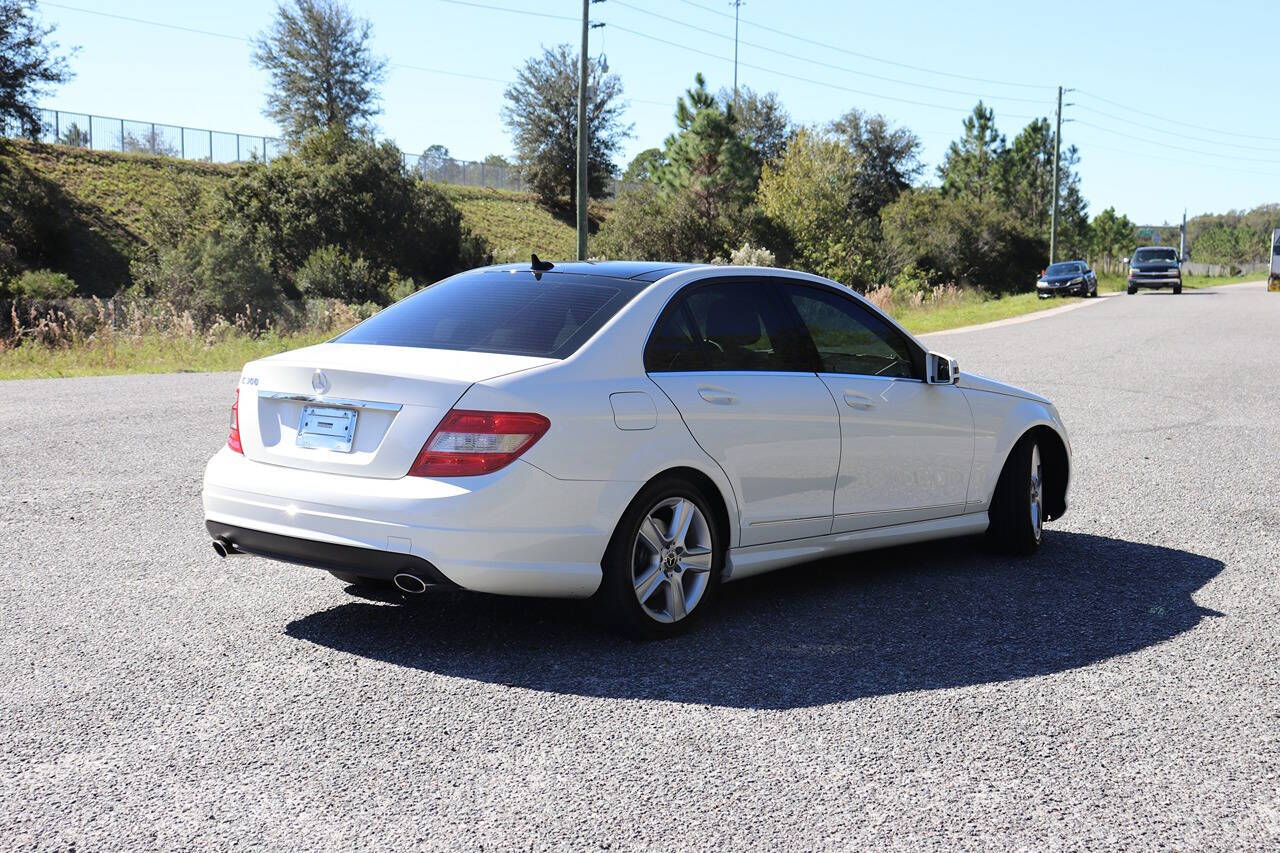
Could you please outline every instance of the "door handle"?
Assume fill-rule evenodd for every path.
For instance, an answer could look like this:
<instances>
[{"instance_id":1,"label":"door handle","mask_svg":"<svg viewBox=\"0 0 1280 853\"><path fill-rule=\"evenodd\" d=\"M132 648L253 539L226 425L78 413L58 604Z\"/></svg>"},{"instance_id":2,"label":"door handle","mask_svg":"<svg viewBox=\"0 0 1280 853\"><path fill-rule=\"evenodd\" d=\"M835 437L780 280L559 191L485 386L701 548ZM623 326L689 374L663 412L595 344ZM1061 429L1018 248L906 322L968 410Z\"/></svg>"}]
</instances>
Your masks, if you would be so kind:
<instances>
[{"instance_id":1,"label":"door handle","mask_svg":"<svg viewBox=\"0 0 1280 853\"><path fill-rule=\"evenodd\" d=\"M702 387L698 389L699 396L706 402L718 405L731 405L738 402L738 397L731 393L723 389L707 387Z\"/></svg>"},{"instance_id":2,"label":"door handle","mask_svg":"<svg viewBox=\"0 0 1280 853\"><path fill-rule=\"evenodd\" d=\"M875 404L874 399L870 396L859 392L849 391L844 391L843 398L847 405L854 408L867 409L873 408Z\"/></svg>"}]
</instances>

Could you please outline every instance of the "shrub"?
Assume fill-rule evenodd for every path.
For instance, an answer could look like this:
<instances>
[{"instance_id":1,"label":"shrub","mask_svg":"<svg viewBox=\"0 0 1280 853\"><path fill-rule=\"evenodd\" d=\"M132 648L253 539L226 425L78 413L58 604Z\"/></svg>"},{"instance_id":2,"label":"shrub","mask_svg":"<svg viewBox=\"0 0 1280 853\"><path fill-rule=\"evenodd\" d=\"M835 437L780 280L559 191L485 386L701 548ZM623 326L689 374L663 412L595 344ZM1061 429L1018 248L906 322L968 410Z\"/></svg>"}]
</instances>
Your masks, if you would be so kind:
<instances>
[{"instance_id":1,"label":"shrub","mask_svg":"<svg viewBox=\"0 0 1280 853\"><path fill-rule=\"evenodd\" d=\"M304 298L331 298L353 303L359 303L386 300L387 278L362 257L352 258L336 246L330 245L314 250L296 273L295 283Z\"/></svg>"},{"instance_id":2,"label":"shrub","mask_svg":"<svg viewBox=\"0 0 1280 853\"><path fill-rule=\"evenodd\" d=\"M487 260L487 246L461 226L461 213L439 189L410 175L402 166L400 153L394 146L327 132L308 136L294 153L245 167L228 185L221 216L242 226L263 249L265 260L292 299L302 295L298 276L315 251L332 247L352 259L363 259L375 277L385 281L390 273L430 282ZM325 262L332 268L337 259L326 255ZM368 298L386 299L381 290Z\"/></svg>"},{"instance_id":3,"label":"shrub","mask_svg":"<svg viewBox=\"0 0 1280 853\"><path fill-rule=\"evenodd\" d=\"M764 267L771 267L776 266L776 258L773 252L763 247L752 246L749 242L744 242L741 247L730 252L728 258L720 257L713 259L712 263L718 265L755 266Z\"/></svg>"},{"instance_id":4,"label":"shrub","mask_svg":"<svg viewBox=\"0 0 1280 853\"><path fill-rule=\"evenodd\" d=\"M750 234L752 224L744 211L736 219L724 214L710 220L704 217L689 194L676 191L661 192L652 182L622 191L592 246L592 252L602 258L645 260L672 260L706 262L715 257L728 255L730 245L736 244L741 234Z\"/></svg>"},{"instance_id":5,"label":"shrub","mask_svg":"<svg viewBox=\"0 0 1280 853\"><path fill-rule=\"evenodd\" d=\"M176 246L159 248L151 257L132 264L134 284L130 295L159 298L179 312L190 312L199 323L206 323L217 317L231 317L246 311L256 316L271 315L279 310L281 301L280 289L263 256L263 252L245 229L232 225L217 226L204 234L188 238Z\"/></svg>"},{"instance_id":6,"label":"shrub","mask_svg":"<svg viewBox=\"0 0 1280 853\"><path fill-rule=\"evenodd\" d=\"M10 282L9 289L14 297L36 300L56 300L69 298L75 293L76 287L75 282L67 275L45 269L25 272Z\"/></svg>"}]
</instances>

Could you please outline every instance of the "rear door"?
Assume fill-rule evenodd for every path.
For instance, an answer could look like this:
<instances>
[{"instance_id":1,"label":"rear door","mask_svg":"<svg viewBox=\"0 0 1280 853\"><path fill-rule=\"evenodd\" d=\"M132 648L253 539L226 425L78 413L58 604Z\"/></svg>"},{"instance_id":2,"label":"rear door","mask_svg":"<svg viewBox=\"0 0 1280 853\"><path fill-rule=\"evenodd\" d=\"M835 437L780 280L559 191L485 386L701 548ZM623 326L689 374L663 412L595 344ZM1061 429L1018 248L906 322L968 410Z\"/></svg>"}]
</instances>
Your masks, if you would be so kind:
<instances>
[{"instance_id":1,"label":"rear door","mask_svg":"<svg viewBox=\"0 0 1280 853\"><path fill-rule=\"evenodd\" d=\"M819 376L838 405L842 440L840 470L834 493L833 533L926 520L963 513L974 453L974 421L965 395L955 386L926 384L923 380L923 351L890 323L854 299L826 287L793 282L782 284L783 299L796 311L810 335L821 366Z\"/></svg>"},{"instance_id":2,"label":"rear door","mask_svg":"<svg viewBox=\"0 0 1280 853\"><path fill-rule=\"evenodd\" d=\"M733 486L740 511L741 542L743 546L828 534L831 526L832 496L840 453L839 416L830 394L812 370L812 363L769 280L718 278L686 287L664 310L646 348L646 367L651 378L673 401L698 444L721 466Z\"/></svg>"}]
</instances>

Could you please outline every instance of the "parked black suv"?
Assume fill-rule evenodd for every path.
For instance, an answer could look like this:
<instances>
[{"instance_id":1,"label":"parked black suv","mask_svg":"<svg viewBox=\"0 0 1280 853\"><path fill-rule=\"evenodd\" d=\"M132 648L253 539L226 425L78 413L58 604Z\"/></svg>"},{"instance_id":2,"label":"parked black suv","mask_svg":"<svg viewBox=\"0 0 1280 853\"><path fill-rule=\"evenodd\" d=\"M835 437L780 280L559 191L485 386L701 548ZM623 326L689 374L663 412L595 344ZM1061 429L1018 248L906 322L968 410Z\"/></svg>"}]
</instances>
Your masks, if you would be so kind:
<instances>
[{"instance_id":1,"label":"parked black suv","mask_svg":"<svg viewBox=\"0 0 1280 853\"><path fill-rule=\"evenodd\" d=\"M1127 294L1134 295L1139 288L1155 288L1172 287L1174 294L1180 294L1182 289L1180 262L1178 251L1172 247L1150 246L1136 249L1132 258L1125 261L1130 264L1127 283Z\"/></svg>"}]
</instances>

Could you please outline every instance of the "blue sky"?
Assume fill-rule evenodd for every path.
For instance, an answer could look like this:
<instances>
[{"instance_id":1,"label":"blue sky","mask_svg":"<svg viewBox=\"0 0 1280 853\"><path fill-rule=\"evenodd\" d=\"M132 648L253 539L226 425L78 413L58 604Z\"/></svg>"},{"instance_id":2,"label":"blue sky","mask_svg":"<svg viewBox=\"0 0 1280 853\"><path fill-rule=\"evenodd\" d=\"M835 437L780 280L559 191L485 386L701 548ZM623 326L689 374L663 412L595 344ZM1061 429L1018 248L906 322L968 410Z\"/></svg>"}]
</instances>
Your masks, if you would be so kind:
<instances>
[{"instance_id":1,"label":"blue sky","mask_svg":"<svg viewBox=\"0 0 1280 853\"><path fill-rule=\"evenodd\" d=\"M1052 116L1057 85L1069 86L1063 140L1079 146L1084 193L1094 214L1111 205L1141 223L1175 222L1186 207L1191 215L1280 201L1280 109L1275 102L1276 52L1280 39L1280 4L1276 0L1035 3L1021 1L888 3L827 0L746 0L741 11L739 82L761 91L776 91L798 123L823 124L855 105L915 130L923 142L928 178L979 96L995 109L998 126L1011 139L1032 116ZM80 47L71 64L77 77L44 100L46 107L268 136L276 131L262 115L266 77L249 62L248 37L269 25L275 6L262 0L148 2L143 0L62 0L38 5L62 45ZM373 22L374 50L393 62L383 90L379 132L411 152L439 142L463 159L510 152L510 140L499 118L504 85L521 61L545 46L578 40L579 0L474 0L480 4L541 13L520 14L437 0L350 0L352 10ZM713 89L732 84L733 24L730 0L608 0L593 7L593 18L607 25L592 32L591 54L605 53L610 69L621 76L634 130L626 156L660 142L672 129L674 100L701 70ZM84 10L152 21L239 38L168 29Z\"/></svg>"}]
</instances>

